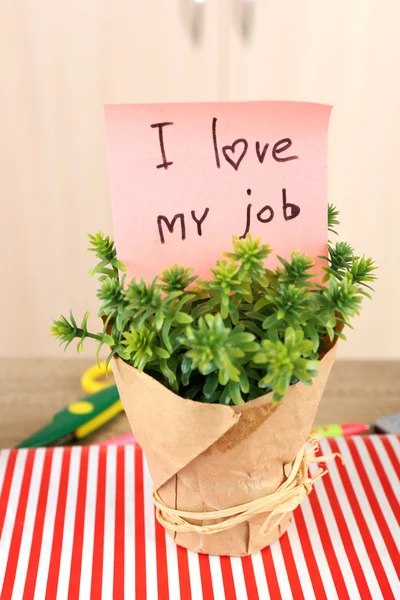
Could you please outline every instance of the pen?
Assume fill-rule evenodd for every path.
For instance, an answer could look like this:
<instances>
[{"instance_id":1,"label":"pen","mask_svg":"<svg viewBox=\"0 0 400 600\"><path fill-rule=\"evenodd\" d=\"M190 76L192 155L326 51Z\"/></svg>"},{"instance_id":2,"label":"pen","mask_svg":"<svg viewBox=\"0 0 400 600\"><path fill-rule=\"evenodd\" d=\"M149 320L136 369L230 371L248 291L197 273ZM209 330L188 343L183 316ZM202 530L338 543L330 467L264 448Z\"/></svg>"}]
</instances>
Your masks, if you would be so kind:
<instances>
[{"instance_id":1,"label":"pen","mask_svg":"<svg viewBox=\"0 0 400 600\"><path fill-rule=\"evenodd\" d=\"M132 434L128 433L120 436L102 441L97 444L98 445L102 446L115 445L117 446L131 444L137 443L135 438Z\"/></svg>"},{"instance_id":2,"label":"pen","mask_svg":"<svg viewBox=\"0 0 400 600\"><path fill-rule=\"evenodd\" d=\"M316 428L311 431L311 434L315 433L323 436L324 437L331 437L346 436L357 435L365 433L370 430L370 425L363 423L345 423L343 424L332 424Z\"/></svg>"}]
</instances>

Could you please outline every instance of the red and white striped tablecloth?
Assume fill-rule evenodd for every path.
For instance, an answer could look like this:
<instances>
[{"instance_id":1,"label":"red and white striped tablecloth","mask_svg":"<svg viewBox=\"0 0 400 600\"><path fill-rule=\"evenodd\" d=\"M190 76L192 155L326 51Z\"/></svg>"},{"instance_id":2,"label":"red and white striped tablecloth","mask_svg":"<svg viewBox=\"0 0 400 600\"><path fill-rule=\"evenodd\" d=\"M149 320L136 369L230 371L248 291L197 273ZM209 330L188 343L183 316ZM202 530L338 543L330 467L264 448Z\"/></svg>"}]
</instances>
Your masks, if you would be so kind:
<instances>
[{"instance_id":1,"label":"red and white striped tablecloth","mask_svg":"<svg viewBox=\"0 0 400 600\"><path fill-rule=\"evenodd\" d=\"M329 474L317 482L314 490L296 511L293 526L281 539L262 552L246 558L210 557L189 552L173 543L155 519L151 496L151 481L139 447L82 447L9 451L0 451L0 600L89 600L156 599L183 600L265 600L358 599L387 600L400 598L399 559L400 441L396 436L371 436L346 439L324 440L320 446L323 454L339 451L345 460L345 467L339 461L327 463Z\"/></svg>"}]
</instances>

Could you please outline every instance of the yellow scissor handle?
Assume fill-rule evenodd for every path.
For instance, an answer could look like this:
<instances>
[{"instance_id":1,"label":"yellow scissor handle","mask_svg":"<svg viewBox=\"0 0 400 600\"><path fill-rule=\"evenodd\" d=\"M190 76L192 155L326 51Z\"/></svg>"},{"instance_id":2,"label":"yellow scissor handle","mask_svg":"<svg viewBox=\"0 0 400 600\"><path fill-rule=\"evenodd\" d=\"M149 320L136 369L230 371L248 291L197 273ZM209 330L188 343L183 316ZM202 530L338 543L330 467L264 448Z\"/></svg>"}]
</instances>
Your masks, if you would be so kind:
<instances>
[{"instance_id":1,"label":"yellow scissor handle","mask_svg":"<svg viewBox=\"0 0 400 600\"><path fill-rule=\"evenodd\" d=\"M102 362L87 369L83 374L81 378L81 386L87 394L92 394L112 385L114 385L114 379L111 377L106 378L111 372L111 367L106 368L106 362Z\"/></svg>"}]
</instances>

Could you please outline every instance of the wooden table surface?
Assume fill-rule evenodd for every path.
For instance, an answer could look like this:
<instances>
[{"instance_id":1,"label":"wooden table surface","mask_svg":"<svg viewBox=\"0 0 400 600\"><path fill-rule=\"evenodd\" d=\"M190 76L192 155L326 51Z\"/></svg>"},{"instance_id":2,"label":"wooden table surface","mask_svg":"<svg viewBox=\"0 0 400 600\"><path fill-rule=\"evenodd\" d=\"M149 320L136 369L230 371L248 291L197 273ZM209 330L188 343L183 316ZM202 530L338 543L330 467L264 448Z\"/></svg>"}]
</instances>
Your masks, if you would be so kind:
<instances>
[{"instance_id":1,"label":"wooden table surface","mask_svg":"<svg viewBox=\"0 0 400 600\"><path fill-rule=\"evenodd\" d=\"M2 360L0 374L0 447L12 447L49 422L53 414L84 395L80 388L80 377L83 371L93 363L89 359L34 359L24 360L8 359ZM380 416L400 411L400 361L338 361L334 366L328 385L321 402L316 421L317 425L342 422L372 422ZM129 431L129 426L125 415L121 414L103 428L86 439L84 443L90 443L120 435Z\"/></svg>"}]
</instances>

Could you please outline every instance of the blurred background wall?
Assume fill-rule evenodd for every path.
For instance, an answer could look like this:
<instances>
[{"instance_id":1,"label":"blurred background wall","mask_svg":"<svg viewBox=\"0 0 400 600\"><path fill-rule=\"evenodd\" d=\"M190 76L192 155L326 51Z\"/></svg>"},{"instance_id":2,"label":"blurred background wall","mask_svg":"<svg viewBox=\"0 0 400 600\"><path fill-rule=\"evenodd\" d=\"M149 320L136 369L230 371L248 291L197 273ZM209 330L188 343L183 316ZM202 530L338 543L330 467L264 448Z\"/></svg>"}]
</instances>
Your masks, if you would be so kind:
<instances>
[{"instance_id":1,"label":"blurred background wall","mask_svg":"<svg viewBox=\"0 0 400 600\"><path fill-rule=\"evenodd\" d=\"M93 324L96 318L95 282L86 277L94 258L86 252L88 233L99 229L112 234L111 208L106 163L103 104L117 102L277 99L313 101L334 104L329 140L329 200L341 208L341 238L352 242L358 251L373 254L380 268L374 301L366 304L347 343L340 346L340 356L355 358L400 358L399 296L400 152L400 48L399 39L400 3L396 0L196 0L7 0L0 3L0 158L1 210L0 224L1 278L0 310L2 315L0 356L61 356L48 331L52 318L72 307L78 316L91 307Z\"/></svg>"}]
</instances>

